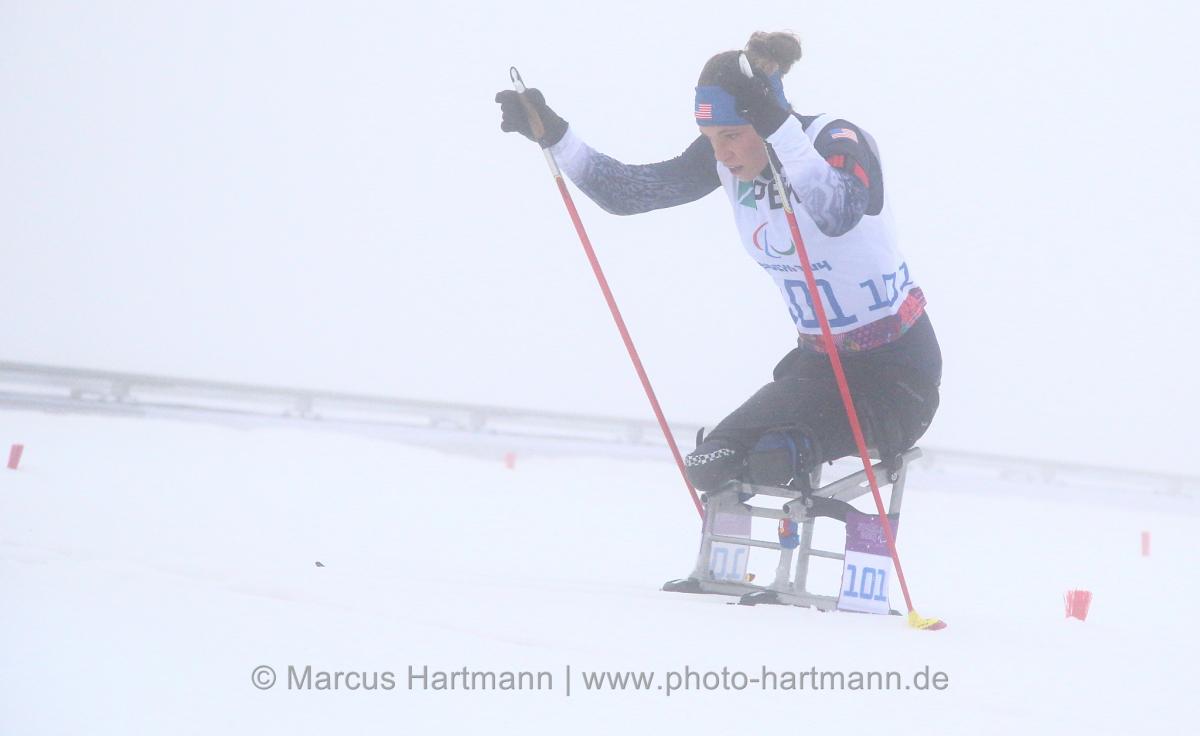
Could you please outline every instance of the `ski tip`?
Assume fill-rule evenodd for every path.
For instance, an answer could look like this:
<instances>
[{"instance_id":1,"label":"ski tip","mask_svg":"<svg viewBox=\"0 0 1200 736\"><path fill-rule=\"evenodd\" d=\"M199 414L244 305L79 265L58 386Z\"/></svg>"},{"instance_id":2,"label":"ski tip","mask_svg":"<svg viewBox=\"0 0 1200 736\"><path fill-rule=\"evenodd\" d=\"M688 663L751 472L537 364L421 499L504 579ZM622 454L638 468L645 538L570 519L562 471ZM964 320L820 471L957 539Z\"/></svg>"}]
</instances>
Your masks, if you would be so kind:
<instances>
[{"instance_id":1,"label":"ski tip","mask_svg":"<svg viewBox=\"0 0 1200 736\"><path fill-rule=\"evenodd\" d=\"M908 622L911 627L922 630L935 631L947 628L947 624L942 620L935 618L929 618L921 617L914 609L908 613Z\"/></svg>"}]
</instances>

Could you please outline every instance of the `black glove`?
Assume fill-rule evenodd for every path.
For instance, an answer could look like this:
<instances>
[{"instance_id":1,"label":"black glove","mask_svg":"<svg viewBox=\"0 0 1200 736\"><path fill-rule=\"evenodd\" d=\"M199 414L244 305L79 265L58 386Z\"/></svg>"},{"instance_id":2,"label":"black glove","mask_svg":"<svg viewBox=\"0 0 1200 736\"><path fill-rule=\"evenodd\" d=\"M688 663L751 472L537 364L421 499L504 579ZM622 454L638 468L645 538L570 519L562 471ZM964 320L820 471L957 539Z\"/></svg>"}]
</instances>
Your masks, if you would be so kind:
<instances>
[{"instance_id":1,"label":"black glove","mask_svg":"<svg viewBox=\"0 0 1200 736\"><path fill-rule=\"evenodd\" d=\"M567 129L568 123L559 116L547 105L541 92L534 87L526 91L525 98L534 108L544 127L545 135L540 141L535 138L526 109L520 98L520 94L514 90L504 90L496 94L495 101L501 105L502 117L501 130L505 132L518 132L545 147L550 147L560 141Z\"/></svg>"},{"instance_id":2,"label":"black glove","mask_svg":"<svg viewBox=\"0 0 1200 736\"><path fill-rule=\"evenodd\" d=\"M765 139L776 131L788 118L789 112L779 105L767 79L758 73L753 77L748 77L736 69L731 69L719 79L719 86L734 96L738 114L750 122L760 136Z\"/></svg>"}]
</instances>

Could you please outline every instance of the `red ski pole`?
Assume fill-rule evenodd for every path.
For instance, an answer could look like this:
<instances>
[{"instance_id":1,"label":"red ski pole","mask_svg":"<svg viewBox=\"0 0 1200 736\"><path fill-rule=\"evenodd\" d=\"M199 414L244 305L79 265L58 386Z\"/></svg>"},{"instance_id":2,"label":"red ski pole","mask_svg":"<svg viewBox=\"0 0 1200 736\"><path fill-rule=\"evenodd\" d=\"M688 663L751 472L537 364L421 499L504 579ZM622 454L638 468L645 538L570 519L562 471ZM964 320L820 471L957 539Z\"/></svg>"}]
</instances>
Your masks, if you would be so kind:
<instances>
[{"instance_id":1,"label":"red ski pole","mask_svg":"<svg viewBox=\"0 0 1200 736\"><path fill-rule=\"evenodd\" d=\"M621 337L688 491L698 513L703 519L703 507L695 489L688 478L682 456L674 439L646 372L635 347L578 213L560 170L549 148L541 143L545 132L544 127L534 107L525 97L526 87L516 67L510 67L510 77L528 115L534 137L541 145L547 163L558 188Z\"/></svg>"},{"instance_id":2,"label":"red ski pole","mask_svg":"<svg viewBox=\"0 0 1200 736\"><path fill-rule=\"evenodd\" d=\"M764 140L775 185L778 190L805 278L810 300L821 326L823 346L829 357L861 461L867 477L908 611L908 623L914 628L936 630L945 628L947 624L939 619L921 617L914 608L903 571L896 545L894 532L884 507L878 482L869 456L869 452L840 358L795 215L788 192L784 186L773 149ZM742 72L748 76L755 76L746 55L742 54L739 60Z\"/></svg>"}]
</instances>

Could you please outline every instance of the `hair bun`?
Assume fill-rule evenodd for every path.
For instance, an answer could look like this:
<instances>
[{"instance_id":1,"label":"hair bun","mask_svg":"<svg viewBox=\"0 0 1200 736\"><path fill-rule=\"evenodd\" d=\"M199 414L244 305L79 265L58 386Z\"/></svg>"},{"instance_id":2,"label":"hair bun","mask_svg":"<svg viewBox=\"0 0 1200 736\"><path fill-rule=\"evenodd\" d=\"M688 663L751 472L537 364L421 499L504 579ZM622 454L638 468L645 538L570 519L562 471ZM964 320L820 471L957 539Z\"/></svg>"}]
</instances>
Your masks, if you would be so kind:
<instances>
[{"instance_id":1,"label":"hair bun","mask_svg":"<svg viewBox=\"0 0 1200 736\"><path fill-rule=\"evenodd\" d=\"M745 48L747 56L755 68L768 74L776 73L786 74L795 62L801 58L802 53L800 39L792 32L767 32L757 31L752 34Z\"/></svg>"}]
</instances>

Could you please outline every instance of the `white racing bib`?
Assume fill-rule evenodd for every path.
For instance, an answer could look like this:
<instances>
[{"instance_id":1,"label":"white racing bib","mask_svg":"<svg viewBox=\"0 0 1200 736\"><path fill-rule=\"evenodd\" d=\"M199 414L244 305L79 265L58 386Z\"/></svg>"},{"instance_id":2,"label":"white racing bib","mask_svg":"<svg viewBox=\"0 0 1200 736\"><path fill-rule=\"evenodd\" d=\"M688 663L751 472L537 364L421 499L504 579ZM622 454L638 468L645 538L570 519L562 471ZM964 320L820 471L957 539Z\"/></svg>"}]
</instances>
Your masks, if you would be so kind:
<instances>
[{"instance_id":1,"label":"white racing bib","mask_svg":"<svg viewBox=\"0 0 1200 736\"><path fill-rule=\"evenodd\" d=\"M785 181L826 314L841 349L862 349L854 346L870 341L870 347L898 336L899 322L904 318L909 325L925 302L895 239L892 214L886 197L878 215L865 215L849 232L833 238L822 233L799 200L793 188ZM775 280L800 335L820 336L821 329L782 203L781 194L773 181L760 178L752 182L741 182L718 163L718 173L733 208L736 225L747 253ZM793 169L800 173L817 164L812 157L820 158L810 144L834 117L824 114L802 132L809 140L789 145L785 139L801 135L801 123L793 118L771 137L788 176L789 155L794 149ZM895 324L886 335L862 329L889 318Z\"/></svg>"},{"instance_id":2,"label":"white racing bib","mask_svg":"<svg viewBox=\"0 0 1200 736\"><path fill-rule=\"evenodd\" d=\"M837 609L867 613L888 614L891 608L889 604L889 585L893 572L892 560L879 516L850 511L846 521L846 543L844 565ZM891 517L894 535L898 521Z\"/></svg>"},{"instance_id":3,"label":"white racing bib","mask_svg":"<svg viewBox=\"0 0 1200 736\"><path fill-rule=\"evenodd\" d=\"M711 554L709 564L710 571L714 580L745 583L750 549L749 545L742 545L714 541L711 546ZM752 517L748 514L718 513L714 519L713 530L716 535L749 538L751 534Z\"/></svg>"}]
</instances>

